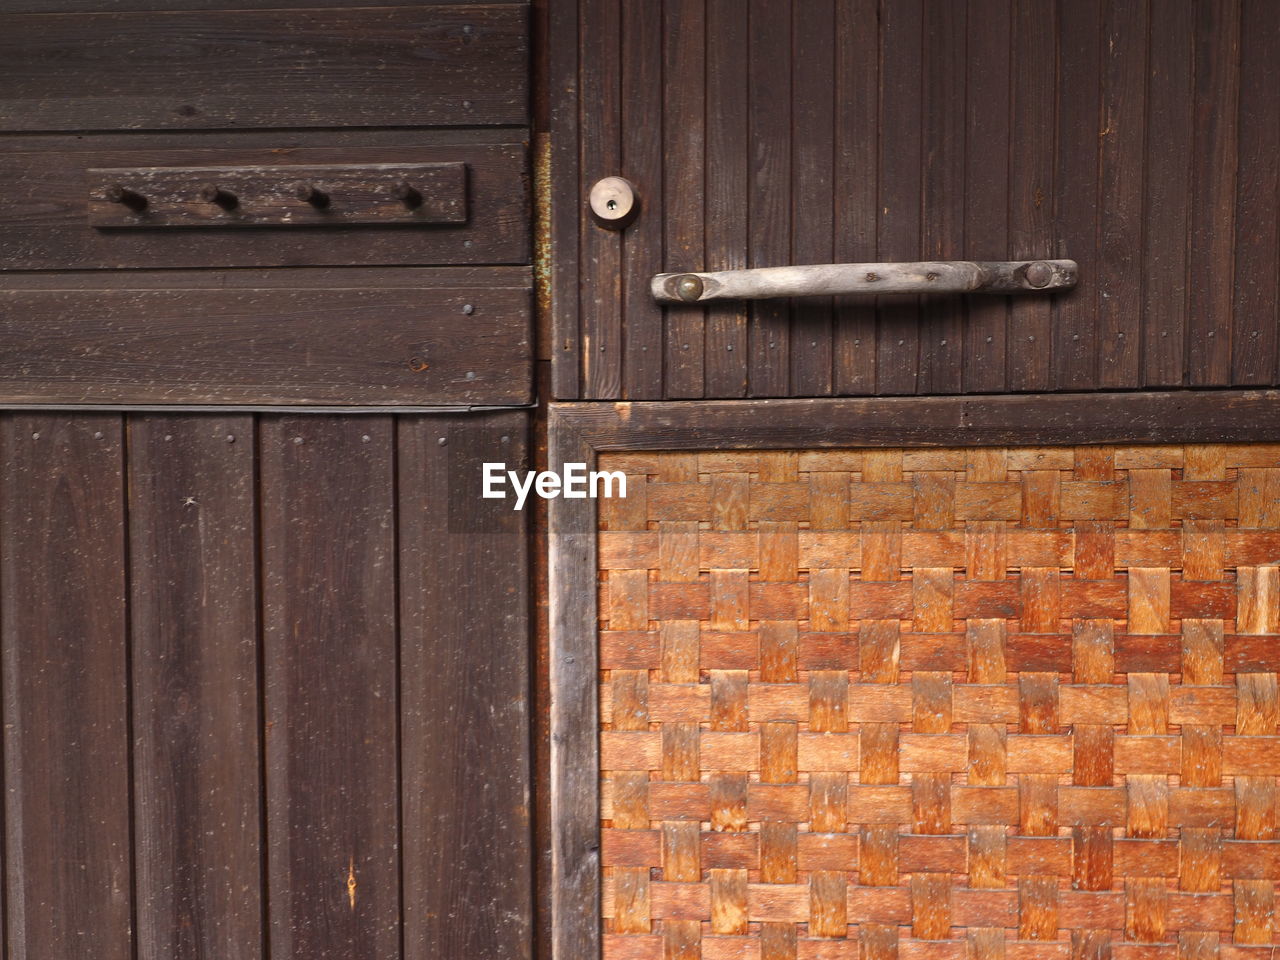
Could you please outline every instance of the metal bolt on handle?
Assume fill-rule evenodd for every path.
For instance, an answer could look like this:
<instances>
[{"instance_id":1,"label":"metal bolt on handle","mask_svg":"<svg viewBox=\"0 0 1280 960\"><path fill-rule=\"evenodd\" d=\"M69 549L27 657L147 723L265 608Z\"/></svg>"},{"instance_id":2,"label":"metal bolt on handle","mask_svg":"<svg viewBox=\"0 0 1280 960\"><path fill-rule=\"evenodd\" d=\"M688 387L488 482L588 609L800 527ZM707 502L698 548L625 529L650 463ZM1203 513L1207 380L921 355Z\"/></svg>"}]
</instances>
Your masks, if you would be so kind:
<instances>
[{"instance_id":1,"label":"metal bolt on handle","mask_svg":"<svg viewBox=\"0 0 1280 960\"><path fill-rule=\"evenodd\" d=\"M813 296L945 293L980 293L1013 294L1072 288L1077 282L1078 267L1074 260L1038 260L990 262L952 261L805 265L710 272L661 274L652 278L651 287L655 300L664 303L695 303L733 299L745 300Z\"/></svg>"}]
</instances>

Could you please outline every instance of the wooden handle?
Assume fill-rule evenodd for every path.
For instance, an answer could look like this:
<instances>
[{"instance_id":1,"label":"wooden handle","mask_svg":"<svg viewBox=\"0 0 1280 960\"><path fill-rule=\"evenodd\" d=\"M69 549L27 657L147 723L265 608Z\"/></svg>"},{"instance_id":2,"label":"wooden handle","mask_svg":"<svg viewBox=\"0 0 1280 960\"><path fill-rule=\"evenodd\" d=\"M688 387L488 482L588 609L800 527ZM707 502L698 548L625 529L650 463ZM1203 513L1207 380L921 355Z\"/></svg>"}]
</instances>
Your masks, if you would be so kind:
<instances>
[{"instance_id":1,"label":"wooden handle","mask_svg":"<svg viewBox=\"0 0 1280 960\"><path fill-rule=\"evenodd\" d=\"M730 299L761 299L813 296L943 293L1023 293L1074 287L1077 279L1077 264L1070 260L988 262L958 261L887 263L829 264L747 269L705 273L657 274L650 285L655 299L663 303L693 303Z\"/></svg>"}]
</instances>

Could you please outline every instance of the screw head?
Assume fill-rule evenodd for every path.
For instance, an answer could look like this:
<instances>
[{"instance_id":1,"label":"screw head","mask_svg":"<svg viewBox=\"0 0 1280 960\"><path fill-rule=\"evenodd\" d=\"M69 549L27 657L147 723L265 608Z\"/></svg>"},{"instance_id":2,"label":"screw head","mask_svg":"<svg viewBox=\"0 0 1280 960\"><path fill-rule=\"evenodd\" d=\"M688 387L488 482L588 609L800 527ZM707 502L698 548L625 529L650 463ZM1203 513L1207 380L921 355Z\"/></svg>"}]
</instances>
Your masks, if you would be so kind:
<instances>
[{"instance_id":1,"label":"screw head","mask_svg":"<svg viewBox=\"0 0 1280 960\"><path fill-rule=\"evenodd\" d=\"M1054 273L1052 266L1042 261L1037 261L1028 265L1025 272L1026 279L1029 285L1035 288L1043 288L1052 280Z\"/></svg>"},{"instance_id":2,"label":"screw head","mask_svg":"<svg viewBox=\"0 0 1280 960\"><path fill-rule=\"evenodd\" d=\"M691 274L679 277L675 282L675 290L680 299L686 302L695 302L699 300L705 290L701 277Z\"/></svg>"}]
</instances>

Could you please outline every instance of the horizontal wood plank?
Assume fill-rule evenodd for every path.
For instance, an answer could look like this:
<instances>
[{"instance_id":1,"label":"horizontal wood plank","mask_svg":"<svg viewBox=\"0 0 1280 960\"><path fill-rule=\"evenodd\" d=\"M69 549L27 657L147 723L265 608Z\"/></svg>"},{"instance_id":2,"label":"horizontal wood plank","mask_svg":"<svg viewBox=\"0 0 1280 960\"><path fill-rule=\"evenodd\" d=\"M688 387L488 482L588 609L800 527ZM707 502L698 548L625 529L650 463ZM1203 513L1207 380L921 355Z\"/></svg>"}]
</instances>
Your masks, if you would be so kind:
<instances>
[{"instance_id":1,"label":"horizontal wood plank","mask_svg":"<svg viewBox=\"0 0 1280 960\"><path fill-rule=\"evenodd\" d=\"M464 137L445 138L403 133L361 139L312 132L272 138L248 132L231 134L123 135L0 138L0 180L9 185L0 195L0 270L185 268L371 264L406 265L528 262L528 189L524 143L487 143ZM90 224L90 169L109 168L240 166L279 169L281 179L293 181L290 169L337 164L389 164L394 163L466 163L467 220L460 224L333 225L318 229L260 227L252 231L205 230L127 229L98 229ZM193 192L202 181L192 179Z\"/></svg>"},{"instance_id":2,"label":"horizontal wood plank","mask_svg":"<svg viewBox=\"0 0 1280 960\"><path fill-rule=\"evenodd\" d=\"M258 286L235 274L152 275L161 288L70 287L71 278L62 278L64 289L0 288L0 337L9 345L0 358L0 403L190 403L390 405L526 403L530 398L530 301L527 277L509 286L430 284L430 271L413 271L421 286L396 285L379 272L344 271L342 284L306 283L308 271L290 271L295 286Z\"/></svg>"},{"instance_id":3,"label":"horizontal wood plank","mask_svg":"<svg viewBox=\"0 0 1280 960\"><path fill-rule=\"evenodd\" d=\"M0 14L0 127L12 131L192 129L521 124L527 119L527 7L518 4L287 11L277 10L198 11L165 13Z\"/></svg>"}]
</instances>

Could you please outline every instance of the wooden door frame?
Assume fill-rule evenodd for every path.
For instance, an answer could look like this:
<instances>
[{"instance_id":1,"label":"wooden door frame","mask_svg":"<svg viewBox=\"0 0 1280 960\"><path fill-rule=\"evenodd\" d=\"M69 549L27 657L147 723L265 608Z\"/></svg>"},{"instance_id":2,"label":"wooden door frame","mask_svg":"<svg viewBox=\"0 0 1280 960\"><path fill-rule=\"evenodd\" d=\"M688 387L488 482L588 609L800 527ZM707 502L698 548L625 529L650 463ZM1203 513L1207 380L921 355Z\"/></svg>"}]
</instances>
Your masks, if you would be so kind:
<instances>
[{"instance_id":1,"label":"wooden door frame","mask_svg":"<svg viewBox=\"0 0 1280 960\"><path fill-rule=\"evenodd\" d=\"M798 399L674 402L556 402L549 406L548 468L559 473L565 463L582 463L591 470L600 452L649 450L794 449L849 447L1034 446L1129 443L1280 442L1280 390L1253 390L860 399ZM551 921L552 960L587 960L601 956L601 894L599 805L597 512L594 500L557 498L549 504Z\"/></svg>"}]
</instances>

